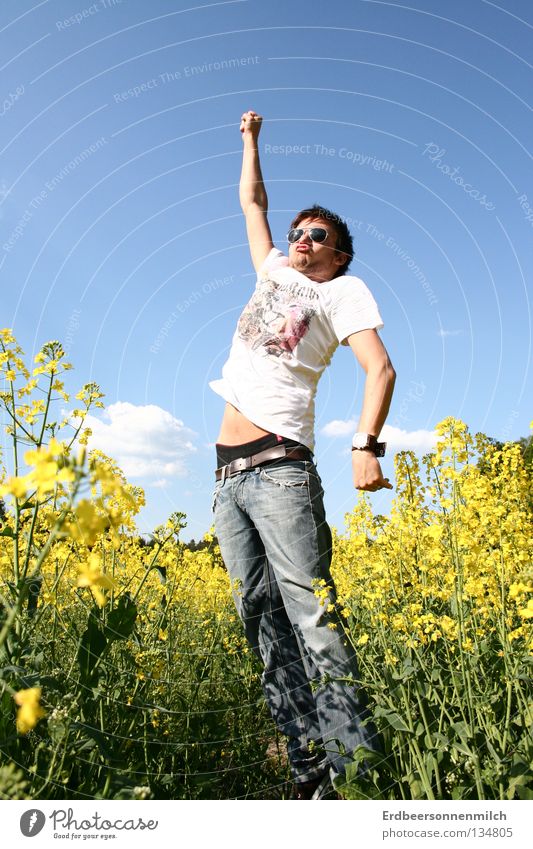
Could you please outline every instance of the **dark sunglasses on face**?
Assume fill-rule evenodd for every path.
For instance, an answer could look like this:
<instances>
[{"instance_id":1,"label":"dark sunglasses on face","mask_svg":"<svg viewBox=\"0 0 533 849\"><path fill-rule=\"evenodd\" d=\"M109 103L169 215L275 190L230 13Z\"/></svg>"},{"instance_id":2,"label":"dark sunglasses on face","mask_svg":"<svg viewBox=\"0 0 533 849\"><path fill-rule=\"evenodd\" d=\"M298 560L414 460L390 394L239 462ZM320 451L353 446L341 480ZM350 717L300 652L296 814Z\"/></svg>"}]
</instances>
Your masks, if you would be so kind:
<instances>
[{"instance_id":1,"label":"dark sunglasses on face","mask_svg":"<svg viewBox=\"0 0 533 849\"><path fill-rule=\"evenodd\" d=\"M288 232L287 237L288 242L292 244L300 240L306 231L313 242L321 243L327 240L328 232L325 228L317 227L312 227L308 228L293 228Z\"/></svg>"}]
</instances>

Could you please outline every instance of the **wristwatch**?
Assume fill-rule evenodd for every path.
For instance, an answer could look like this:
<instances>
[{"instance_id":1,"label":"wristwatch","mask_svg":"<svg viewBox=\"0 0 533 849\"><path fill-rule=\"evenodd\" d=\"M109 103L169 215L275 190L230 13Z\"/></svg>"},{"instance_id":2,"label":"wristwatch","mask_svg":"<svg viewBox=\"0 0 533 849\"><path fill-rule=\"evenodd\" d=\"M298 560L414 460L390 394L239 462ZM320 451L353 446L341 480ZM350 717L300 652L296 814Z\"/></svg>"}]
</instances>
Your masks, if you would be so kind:
<instances>
[{"instance_id":1,"label":"wristwatch","mask_svg":"<svg viewBox=\"0 0 533 849\"><path fill-rule=\"evenodd\" d=\"M352 450L367 450L373 453L377 457L381 457L385 456L386 442L378 442L377 437L371 434L358 432L354 436L352 442Z\"/></svg>"}]
</instances>

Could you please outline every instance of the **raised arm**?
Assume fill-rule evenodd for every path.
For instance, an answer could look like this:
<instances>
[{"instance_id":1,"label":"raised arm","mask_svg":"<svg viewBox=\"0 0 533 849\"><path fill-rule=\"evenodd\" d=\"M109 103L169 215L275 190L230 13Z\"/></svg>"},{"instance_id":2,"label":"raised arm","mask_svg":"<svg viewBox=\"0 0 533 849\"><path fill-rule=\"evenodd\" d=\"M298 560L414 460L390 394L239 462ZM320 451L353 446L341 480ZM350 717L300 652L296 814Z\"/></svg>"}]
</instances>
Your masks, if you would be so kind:
<instances>
[{"instance_id":1,"label":"raised arm","mask_svg":"<svg viewBox=\"0 0 533 849\"><path fill-rule=\"evenodd\" d=\"M240 129L243 140L243 157L239 193L240 202L246 221L247 234L251 255L255 270L258 271L273 246L271 233L267 218L268 201L260 166L258 146L258 138L263 118L251 110L242 115Z\"/></svg>"},{"instance_id":2,"label":"raised arm","mask_svg":"<svg viewBox=\"0 0 533 849\"><path fill-rule=\"evenodd\" d=\"M392 397L396 375L386 350L376 330L363 330L348 337L349 343L356 357L366 373L364 400L358 431L378 437L386 419ZM388 478L383 478L381 467L376 456L368 450L354 450L352 454L353 481L356 488L368 491L375 491L382 488L392 488Z\"/></svg>"}]
</instances>

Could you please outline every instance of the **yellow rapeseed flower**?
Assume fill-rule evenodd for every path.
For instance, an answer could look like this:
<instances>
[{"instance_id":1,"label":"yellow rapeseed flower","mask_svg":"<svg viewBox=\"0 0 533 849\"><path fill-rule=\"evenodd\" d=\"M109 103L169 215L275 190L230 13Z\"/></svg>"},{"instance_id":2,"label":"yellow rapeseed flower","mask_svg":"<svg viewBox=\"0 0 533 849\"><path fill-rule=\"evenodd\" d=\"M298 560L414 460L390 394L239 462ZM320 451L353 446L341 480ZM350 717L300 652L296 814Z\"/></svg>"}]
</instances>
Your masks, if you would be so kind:
<instances>
[{"instance_id":1,"label":"yellow rapeseed flower","mask_svg":"<svg viewBox=\"0 0 533 849\"><path fill-rule=\"evenodd\" d=\"M528 619L533 618L533 599L530 599L527 604L525 608L518 610L518 615L523 619Z\"/></svg>"},{"instance_id":2,"label":"yellow rapeseed flower","mask_svg":"<svg viewBox=\"0 0 533 849\"><path fill-rule=\"evenodd\" d=\"M12 495L18 499L23 499L25 498L29 488L32 486L28 476L16 476L8 478L6 483L0 486L0 497L6 495Z\"/></svg>"},{"instance_id":3,"label":"yellow rapeseed flower","mask_svg":"<svg viewBox=\"0 0 533 849\"><path fill-rule=\"evenodd\" d=\"M391 666L395 665L398 661L398 657L388 648L386 648L384 654L384 660L386 665Z\"/></svg>"},{"instance_id":4,"label":"yellow rapeseed flower","mask_svg":"<svg viewBox=\"0 0 533 849\"><path fill-rule=\"evenodd\" d=\"M8 345L10 344L14 344L16 341L11 328L2 328L0 331L0 338L4 344Z\"/></svg>"},{"instance_id":5,"label":"yellow rapeseed flower","mask_svg":"<svg viewBox=\"0 0 533 849\"><path fill-rule=\"evenodd\" d=\"M81 499L74 512L75 517L75 521L66 525L66 531L75 541L80 542L88 546L93 546L98 536L108 528L110 523L108 516L94 503L87 499Z\"/></svg>"},{"instance_id":6,"label":"yellow rapeseed flower","mask_svg":"<svg viewBox=\"0 0 533 849\"><path fill-rule=\"evenodd\" d=\"M524 583L520 581L509 584L509 598L515 599L522 594L532 591L533 587Z\"/></svg>"},{"instance_id":7,"label":"yellow rapeseed flower","mask_svg":"<svg viewBox=\"0 0 533 849\"><path fill-rule=\"evenodd\" d=\"M91 552L86 562L79 565L79 571L80 573L77 584L78 587L89 587L93 595L98 606L103 607L107 601L103 590L110 590L116 588L115 582L107 575L101 571L100 555Z\"/></svg>"},{"instance_id":8,"label":"yellow rapeseed flower","mask_svg":"<svg viewBox=\"0 0 533 849\"><path fill-rule=\"evenodd\" d=\"M38 721L47 714L40 705L41 690L40 686L19 691L14 695L14 699L19 708L16 721L17 729L20 734L25 734L35 727Z\"/></svg>"},{"instance_id":9,"label":"yellow rapeseed flower","mask_svg":"<svg viewBox=\"0 0 533 849\"><path fill-rule=\"evenodd\" d=\"M58 460L64 456L63 444L52 438L48 444L35 450L26 451L24 458L27 465L35 467L28 477L31 485L35 487L39 497L44 496L53 491L57 483L64 482L71 482L75 479L73 471L67 467L59 469Z\"/></svg>"}]
</instances>

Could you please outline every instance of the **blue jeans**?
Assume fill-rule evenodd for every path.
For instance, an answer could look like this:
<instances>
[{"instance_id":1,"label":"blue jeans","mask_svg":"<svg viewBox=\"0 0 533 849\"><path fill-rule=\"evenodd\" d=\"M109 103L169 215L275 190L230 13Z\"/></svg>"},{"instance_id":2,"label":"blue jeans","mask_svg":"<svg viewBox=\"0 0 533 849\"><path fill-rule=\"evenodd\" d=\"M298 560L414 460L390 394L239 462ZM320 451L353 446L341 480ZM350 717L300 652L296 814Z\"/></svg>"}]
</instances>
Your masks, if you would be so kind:
<instances>
[{"instance_id":1,"label":"blue jeans","mask_svg":"<svg viewBox=\"0 0 533 849\"><path fill-rule=\"evenodd\" d=\"M331 555L331 533L325 518L322 485L313 462L286 459L246 471L216 483L213 501L216 531L223 559L232 582L234 600L249 643L263 663L262 686L272 716L278 727L288 738L288 752L294 781L309 781L323 774L329 768L333 775L342 775L352 752L361 744L377 751L381 749L375 729L370 722L363 690L357 685L358 671L355 654L338 615L327 607L335 602L335 591L330 571ZM323 579L331 590L324 605L315 594L316 582Z\"/></svg>"}]
</instances>

